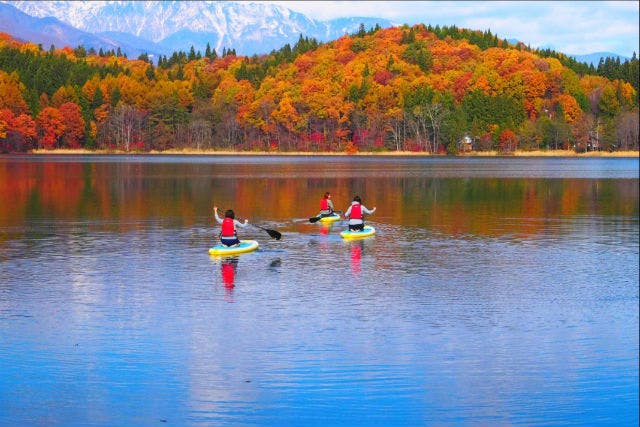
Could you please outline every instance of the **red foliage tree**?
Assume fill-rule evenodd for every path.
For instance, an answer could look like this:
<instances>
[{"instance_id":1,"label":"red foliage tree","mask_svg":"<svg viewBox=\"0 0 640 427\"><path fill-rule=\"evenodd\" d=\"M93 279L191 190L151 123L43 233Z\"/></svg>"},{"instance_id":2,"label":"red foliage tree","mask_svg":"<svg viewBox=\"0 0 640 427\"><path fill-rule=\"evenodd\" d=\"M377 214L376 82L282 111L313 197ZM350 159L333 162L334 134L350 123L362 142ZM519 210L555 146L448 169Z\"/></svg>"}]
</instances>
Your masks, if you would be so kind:
<instances>
[{"instance_id":1,"label":"red foliage tree","mask_svg":"<svg viewBox=\"0 0 640 427\"><path fill-rule=\"evenodd\" d=\"M28 145L35 139L36 135L35 123L28 114L20 114L16 115L9 109L5 108L0 110L0 141L4 141L5 148L11 151L23 151L28 148Z\"/></svg>"},{"instance_id":2,"label":"red foliage tree","mask_svg":"<svg viewBox=\"0 0 640 427\"><path fill-rule=\"evenodd\" d=\"M65 129L63 117L59 109L51 107L46 107L40 112L36 118L36 124L38 136L38 146L48 149L54 148L58 144L59 140Z\"/></svg>"},{"instance_id":3,"label":"red foliage tree","mask_svg":"<svg viewBox=\"0 0 640 427\"><path fill-rule=\"evenodd\" d=\"M515 133L509 129L504 129L499 136L500 145L500 150L504 152L512 152L517 149L517 137Z\"/></svg>"},{"instance_id":4,"label":"red foliage tree","mask_svg":"<svg viewBox=\"0 0 640 427\"><path fill-rule=\"evenodd\" d=\"M58 107L62 117L62 122L64 126L64 130L61 139L62 145L69 148L79 148L84 135L85 127L84 119L82 118L81 111L77 104L71 102L67 102Z\"/></svg>"}]
</instances>

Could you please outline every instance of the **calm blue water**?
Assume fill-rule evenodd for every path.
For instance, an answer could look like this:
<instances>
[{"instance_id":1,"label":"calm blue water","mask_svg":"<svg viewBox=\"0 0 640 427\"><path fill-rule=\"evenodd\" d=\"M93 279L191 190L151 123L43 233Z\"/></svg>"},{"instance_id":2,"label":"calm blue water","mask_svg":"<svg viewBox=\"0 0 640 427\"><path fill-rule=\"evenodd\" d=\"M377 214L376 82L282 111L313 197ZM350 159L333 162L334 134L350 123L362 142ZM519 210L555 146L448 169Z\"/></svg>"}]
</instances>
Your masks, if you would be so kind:
<instances>
[{"instance_id":1,"label":"calm blue water","mask_svg":"<svg viewBox=\"0 0 640 427\"><path fill-rule=\"evenodd\" d=\"M0 426L244 426L372 426L638 425L638 276L639 272L638 159L496 159L188 157L24 157L0 157L0 362ZM343 222L327 228L309 222L322 192L332 190L339 209L346 208L353 193L361 194L369 207L379 207L367 220L378 234L362 241L346 242L339 237ZM212 258L206 253L219 232L210 212L213 204L232 207L251 222L284 233L278 242L257 228L240 229L241 237L259 240L260 250L233 258Z\"/></svg>"}]
</instances>

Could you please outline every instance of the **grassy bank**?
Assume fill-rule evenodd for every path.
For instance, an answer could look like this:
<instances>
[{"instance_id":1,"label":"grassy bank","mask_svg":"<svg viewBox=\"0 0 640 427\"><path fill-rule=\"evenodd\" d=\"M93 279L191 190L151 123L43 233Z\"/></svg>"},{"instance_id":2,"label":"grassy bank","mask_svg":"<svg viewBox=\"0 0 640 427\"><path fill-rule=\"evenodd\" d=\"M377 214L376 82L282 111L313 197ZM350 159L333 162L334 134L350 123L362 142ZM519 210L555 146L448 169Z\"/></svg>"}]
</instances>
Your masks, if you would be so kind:
<instances>
[{"instance_id":1,"label":"grassy bank","mask_svg":"<svg viewBox=\"0 0 640 427\"><path fill-rule=\"evenodd\" d=\"M444 157L440 155L435 155L424 152L397 151L387 152L361 152L350 154L343 152L276 152L246 151L241 152L209 150L181 149L145 152L128 152L116 150L57 149L53 150L37 149L31 151L31 154L60 155L250 155L305 156L409 156L436 157ZM541 151L516 151L507 156L514 157L639 157L640 151L628 151L606 152L606 151L578 153L571 150L561 150ZM505 156L504 154L496 151L483 151L460 154L456 157L490 157Z\"/></svg>"},{"instance_id":2,"label":"grassy bank","mask_svg":"<svg viewBox=\"0 0 640 427\"><path fill-rule=\"evenodd\" d=\"M602 151L596 151L577 153L572 150L558 150L548 151L538 150L536 151L516 151L510 156L521 157L639 157L640 153L639 151L618 151L614 152ZM504 154L493 151L491 152L478 152L468 153L460 156L500 156Z\"/></svg>"}]
</instances>

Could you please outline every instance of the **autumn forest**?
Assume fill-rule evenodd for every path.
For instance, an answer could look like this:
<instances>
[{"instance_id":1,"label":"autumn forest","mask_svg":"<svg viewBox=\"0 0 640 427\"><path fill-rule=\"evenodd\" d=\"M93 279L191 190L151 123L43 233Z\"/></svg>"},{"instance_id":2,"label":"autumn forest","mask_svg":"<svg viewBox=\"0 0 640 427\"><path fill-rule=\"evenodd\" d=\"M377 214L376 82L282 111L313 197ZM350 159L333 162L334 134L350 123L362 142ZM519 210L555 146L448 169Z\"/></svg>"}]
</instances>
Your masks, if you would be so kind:
<instances>
[{"instance_id":1,"label":"autumn forest","mask_svg":"<svg viewBox=\"0 0 640 427\"><path fill-rule=\"evenodd\" d=\"M490 33L449 27L419 25L367 30L362 26L358 32L325 44L301 35L297 43L261 56L238 56L233 49L176 52L170 57L129 59L118 51L105 52L81 47L48 48L15 40L0 33L0 152L27 152L34 149L78 148L138 152L175 149L226 151L321 152L415 151L438 154L493 150L506 153L516 150L638 150L638 57L622 62L608 58L595 67L550 50L534 50L522 44L514 45Z\"/></svg>"}]
</instances>

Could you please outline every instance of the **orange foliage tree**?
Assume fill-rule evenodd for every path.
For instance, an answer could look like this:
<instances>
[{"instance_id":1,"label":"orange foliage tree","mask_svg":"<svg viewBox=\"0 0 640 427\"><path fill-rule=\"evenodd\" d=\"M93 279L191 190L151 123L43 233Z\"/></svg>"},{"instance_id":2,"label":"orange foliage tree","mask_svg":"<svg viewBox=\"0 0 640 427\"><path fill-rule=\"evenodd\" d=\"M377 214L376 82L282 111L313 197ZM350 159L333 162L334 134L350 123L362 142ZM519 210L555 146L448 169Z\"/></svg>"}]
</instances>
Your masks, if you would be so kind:
<instances>
[{"instance_id":1,"label":"orange foliage tree","mask_svg":"<svg viewBox=\"0 0 640 427\"><path fill-rule=\"evenodd\" d=\"M14 72L10 74L0 70L0 109L5 108L10 109L13 113L18 114L29 113L29 109L22 95L25 90L25 86L20 81L18 75Z\"/></svg>"}]
</instances>

